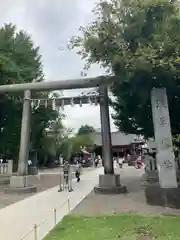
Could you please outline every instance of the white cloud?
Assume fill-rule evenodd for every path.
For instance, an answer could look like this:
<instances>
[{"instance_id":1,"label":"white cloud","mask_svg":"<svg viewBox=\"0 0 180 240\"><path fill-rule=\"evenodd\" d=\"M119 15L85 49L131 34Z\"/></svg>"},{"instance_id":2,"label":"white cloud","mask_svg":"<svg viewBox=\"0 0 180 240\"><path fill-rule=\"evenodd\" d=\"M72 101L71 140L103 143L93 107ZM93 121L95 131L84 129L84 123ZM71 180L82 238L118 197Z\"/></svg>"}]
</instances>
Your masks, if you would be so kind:
<instances>
[{"instance_id":1,"label":"white cloud","mask_svg":"<svg viewBox=\"0 0 180 240\"><path fill-rule=\"evenodd\" d=\"M96 0L51 0L53 1L41 0L36 1L34 0L14 0L16 1L7 0L2 4L0 11L0 23L2 26L4 22L11 22L17 25L18 29L24 29L31 35L33 40L36 45L40 46L40 50L43 58L44 71L48 81L75 78L80 78L80 73L82 70L84 63L76 53L67 49L66 47L69 40L73 35L78 35L78 30L81 25L85 25L92 21L93 19L92 9ZM74 108L66 107L65 111L67 115L66 125L73 128L77 128L81 126L81 124L89 124L99 128L100 126L99 107L85 106L81 108L77 107ZM88 76L97 76L104 73L103 69L100 69L99 66L94 66L89 71ZM75 90L68 93L69 94L75 94L80 92ZM115 128L111 122L111 124L113 129Z\"/></svg>"}]
</instances>

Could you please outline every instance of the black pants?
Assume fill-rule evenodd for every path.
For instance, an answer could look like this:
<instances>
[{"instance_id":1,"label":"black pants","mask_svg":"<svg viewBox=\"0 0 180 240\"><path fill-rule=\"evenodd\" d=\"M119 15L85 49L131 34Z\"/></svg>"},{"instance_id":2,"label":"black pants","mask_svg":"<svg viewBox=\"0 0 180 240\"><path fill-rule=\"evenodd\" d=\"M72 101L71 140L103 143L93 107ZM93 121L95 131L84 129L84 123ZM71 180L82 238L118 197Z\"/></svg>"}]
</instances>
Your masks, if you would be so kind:
<instances>
[{"instance_id":1,"label":"black pants","mask_svg":"<svg viewBox=\"0 0 180 240\"><path fill-rule=\"evenodd\" d=\"M123 166L123 164L121 163L119 163L119 167L122 168Z\"/></svg>"},{"instance_id":2,"label":"black pants","mask_svg":"<svg viewBox=\"0 0 180 240\"><path fill-rule=\"evenodd\" d=\"M80 174L77 170L75 174L75 175L77 179L77 182L81 181L80 180Z\"/></svg>"}]
</instances>

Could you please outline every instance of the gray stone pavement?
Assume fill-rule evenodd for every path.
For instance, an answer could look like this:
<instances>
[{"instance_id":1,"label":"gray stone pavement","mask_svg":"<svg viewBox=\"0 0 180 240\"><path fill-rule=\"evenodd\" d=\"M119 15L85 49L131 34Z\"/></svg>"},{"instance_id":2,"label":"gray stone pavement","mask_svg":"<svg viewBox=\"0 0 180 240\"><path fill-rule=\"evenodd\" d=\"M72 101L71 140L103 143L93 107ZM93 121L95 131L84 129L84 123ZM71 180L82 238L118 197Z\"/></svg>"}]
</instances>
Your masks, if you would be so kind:
<instances>
[{"instance_id":1,"label":"gray stone pavement","mask_svg":"<svg viewBox=\"0 0 180 240\"><path fill-rule=\"evenodd\" d=\"M121 177L121 181L122 185L126 185L128 190L128 194L112 195L103 195L95 194L93 190L78 206L77 206L72 213L74 214L87 215L91 216L92 215L116 214L123 212L130 213L134 213L156 215L180 215L180 210L173 209L147 205L145 199L143 183L142 174L144 173L144 169L136 169L132 167L125 166L124 169L116 169L116 173L120 173Z\"/></svg>"},{"instance_id":2,"label":"gray stone pavement","mask_svg":"<svg viewBox=\"0 0 180 240\"><path fill-rule=\"evenodd\" d=\"M138 213L155 215L159 214L172 215L180 215L180 210L171 209L167 208L150 206L146 204L143 184L142 175L145 171L137 169L133 167L126 166L122 169L116 169L116 173L120 173L121 177L121 183L127 186L128 192L127 194L115 195L101 195L95 194L93 190L73 211L74 214L91 215L111 214L115 213L126 212L131 212ZM38 177L33 176L29 177L31 184L37 184L37 193L47 190L59 184L59 169L47 169L40 172L40 176ZM4 186L0 186L0 208L3 208L9 205L17 202L36 194L36 193L23 195L9 194L4 193ZM83 169L84 173L92 170L92 168Z\"/></svg>"},{"instance_id":3,"label":"gray stone pavement","mask_svg":"<svg viewBox=\"0 0 180 240\"><path fill-rule=\"evenodd\" d=\"M37 185L37 191L36 193L24 194L19 194L21 195L15 194L10 194L4 193L4 188L8 187L6 186L8 185L0 185L0 209L5 207L9 205L25 199L25 198L29 197L38 193L49 189L55 186L59 185L59 179L60 181L59 173L59 169L57 168L53 169L49 169L41 170L38 176L29 176L29 184L32 185ZM92 170L95 168L83 168L82 173L85 172L87 172Z\"/></svg>"},{"instance_id":4,"label":"gray stone pavement","mask_svg":"<svg viewBox=\"0 0 180 240\"><path fill-rule=\"evenodd\" d=\"M98 175L103 173L103 168L99 168L92 171L84 172L79 183L77 183L75 179L72 182L73 187L74 191L70 192L66 191L58 192L58 187L56 186L52 188L34 195L16 203L1 209L0 210L0 240L39 240L44 239L44 236L54 227L55 223L55 213L56 211L56 222L59 222L66 215L77 206L77 204L83 200L85 196L89 194L94 187L98 181ZM34 224L37 224L37 238L35 235L34 228Z\"/></svg>"}]
</instances>

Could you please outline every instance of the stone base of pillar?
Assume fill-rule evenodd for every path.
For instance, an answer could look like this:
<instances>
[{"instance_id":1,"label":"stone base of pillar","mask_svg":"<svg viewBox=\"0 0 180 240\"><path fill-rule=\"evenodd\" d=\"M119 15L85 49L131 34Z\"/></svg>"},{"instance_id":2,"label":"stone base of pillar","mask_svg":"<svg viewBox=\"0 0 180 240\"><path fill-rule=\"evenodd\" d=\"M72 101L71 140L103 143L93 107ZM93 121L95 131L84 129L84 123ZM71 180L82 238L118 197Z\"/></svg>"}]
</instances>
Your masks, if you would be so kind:
<instances>
[{"instance_id":1,"label":"stone base of pillar","mask_svg":"<svg viewBox=\"0 0 180 240\"><path fill-rule=\"evenodd\" d=\"M162 189L159 184L160 183L153 183L149 184L146 184L145 193L146 200L147 204L151 205L167 207L171 208L180 209L180 186L177 187L179 188L167 189Z\"/></svg>"},{"instance_id":2,"label":"stone base of pillar","mask_svg":"<svg viewBox=\"0 0 180 240\"><path fill-rule=\"evenodd\" d=\"M21 194L32 193L37 191L37 187L34 185L29 185L28 182L28 176L12 176L10 179L10 183L8 188L5 189L5 193L12 193Z\"/></svg>"},{"instance_id":3,"label":"stone base of pillar","mask_svg":"<svg viewBox=\"0 0 180 240\"><path fill-rule=\"evenodd\" d=\"M38 168L35 166L29 166L28 169L28 175L37 175L38 173Z\"/></svg>"},{"instance_id":4,"label":"stone base of pillar","mask_svg":"<svg viewBox=\"0 0 180 240\"><path fill-rule=\"evenodd\" d=\"M158 173L156 172L152 172L154 171L147 173L145 173L143 174L145 181L149 183L155 183L159 181Z\"/></svg>"},{"instance_id":5,"label":"stone base of pillar","mask_svg":"<svg viewBox=\"0 0 180 240\"><path fill-rule=\"evenodd\" d=\"M99 175L99 185L94 188L95 193L106 194L116 194L127 193L127 189L126 187L121 185L120 182L120 175L116 174L106 174L102 175Z\"/></svg>"},{"instance_id":6,"label":"stone base of pillar","mask_svg":"<svg viewBox=\"0 0 180 240\"><path fill-rule=\"evenodd\" d=\"M3 174L1 175L0 176L0 185L10 184L8 183L10 183L10 179L12 175L13 174L9 175L11 174Z\"/></svg>"}]
</instances>

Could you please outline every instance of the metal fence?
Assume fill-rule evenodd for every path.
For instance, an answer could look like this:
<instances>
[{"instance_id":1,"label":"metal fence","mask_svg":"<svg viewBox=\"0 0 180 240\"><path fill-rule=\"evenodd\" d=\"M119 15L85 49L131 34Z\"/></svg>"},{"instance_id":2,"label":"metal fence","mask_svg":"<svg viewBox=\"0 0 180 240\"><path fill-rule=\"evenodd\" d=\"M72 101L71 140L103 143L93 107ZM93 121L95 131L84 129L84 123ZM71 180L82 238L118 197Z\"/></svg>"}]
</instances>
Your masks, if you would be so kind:
<instances>
[{"instance_id":1,"label":"metal fence","mask_svg":"<svg viewBox=\"0 0 180 240\"><path fill-rule=\"evenodd\" d=\"M0 163L0 175L8 174L12 174L13 162L12 160L8 160L8 162L6 163Z\"/></svg>"},{"instance_id":2,"label":"metal fence","mask_svg":"<svg viewBox=\"0 0 180 240\"><path fill-rule=\"evenodd\" d=\"M157 165L156 160L151 158L147 158L145 162L146 162L147 170L149 172L153 172L157 171ZM180 170L180 158L175 158L176 169L178 173Z\"/></svg>"},{"instance_id":3,"label":"metal fence","mask_svg":"<svg viewBox=\"0 0 180 240\"><path fill-rule=\"evenodd\" d=\"M8 163L0 163L0 174L8 174Z\"/></svg>"},{"instance_id":4,"label":"metal fence","mask_svg":"<svg viewBox=\"0 0 180 240\"><path fill-rule=\"evenodd\" d=\"M35 223L27 234L23 236L20 240L39 240L47 234L48 234L48 230L49 230L53 229L62 218L63 217L59 215L58 212L60 210L66 205L67 205L67 209L69 214L71 210L70 205L70 198L68 198L62 205L56 208L52 209L53 210L49 213L51 214L46 217L48 218L39 223ZM48 225L48 229L45 230L44 233L39 231L41 227L45 227L43 226L47 224Z\"/></svg>"},{"instance_id":5,"label":"metal fence","mask_svg":"<svg viewBox=\"0 0 180 240\"><path fill-rule=\"evenodd\" d=\"M37 240L41 239L61 220L63 216L67 215L67 213L69 214L71 210L70 205L70 199L68 196L68 199L60 206L51 210L50 214L46 219L39 223L35 223L27 234L20 239L21 240ZM74 172L74 167L69 165L68 171L65 171L63 166L60 166L60 173L59 192L65 191L69 191L69 192L73 191L72 184L72 180ZM63 210L62 209L66 204L67 206L66 210L63 215L62 212L59 213L59 210ZM44 225L47 225L45 228ZM39 228L44 227L41 229Z\"/></svg>"}]
</instances>

